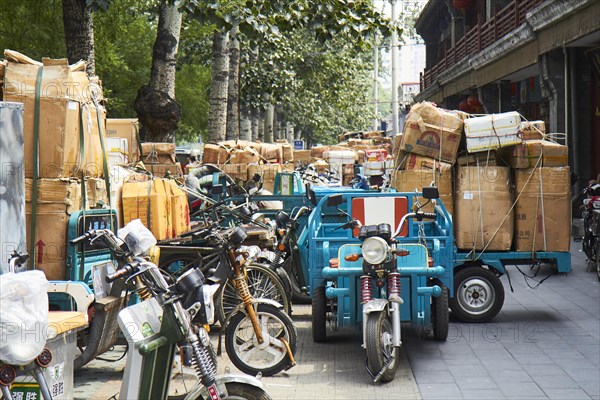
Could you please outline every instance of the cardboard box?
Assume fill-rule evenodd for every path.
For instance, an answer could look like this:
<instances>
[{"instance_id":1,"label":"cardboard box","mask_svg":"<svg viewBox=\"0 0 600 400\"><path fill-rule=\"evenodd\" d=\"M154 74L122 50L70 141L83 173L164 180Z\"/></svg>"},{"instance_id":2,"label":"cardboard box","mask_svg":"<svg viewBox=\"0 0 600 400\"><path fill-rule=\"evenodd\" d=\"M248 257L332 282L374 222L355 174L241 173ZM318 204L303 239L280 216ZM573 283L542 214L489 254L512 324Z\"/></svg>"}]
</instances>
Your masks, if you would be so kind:
<instances>
[{"instance_id":1,"label":"cardboard box","mask_svg":"<svg viewBox=\"0 0 600 400\"><path fill-rule=\"evenodd\" d=\"M498 159L498 156L495 150L491 150L487 152L472 153L458 156L456 164L460 166L504 166L504 164L501 164Z\"/></svg>"},{"instance_id":2,"label":"cardboard box","mask_svg":"<svg viewBox=\"0 0 600 400\"><path fill-rule=\"evenodd\" d=\"M443 171L442 173L430 171L418 170L413 170L409 171L396 171L394 184L397 191L402 192L414 192L416 190L421 191L423 187L431 186L433 182L438 188L441 200L450 215L453 215L454 210L452 170ZM434 212L434 204L430 204L421 209L426 212ZM426 199L419 197L419 201L422 205L426 203Z\"/></svg>"},{"instance_id":3,"label":"cardboard box","mask_svg":"<svg viewBox=\"0 0 600 400\"><path fill-rule=\"evenodd\" d=\"M216 164L218 165L226 163L229 159L230 149L224 145L218 144L209 144L204 145L203 149L202 158L202 162L205 164Z\"/></svg>"},{"instance_id":4,"label":"cardboard box","mask_svg":"<svg viewBox=\"0 0 600 400\"><path fill-rule=\"evenodd\" d=\"M324 154L325 152L330 150L330 146L315 146L317 147L312 147L310 150L310 156L313 158L324 158Z\"/></svg>"},{"instance_id":5,"label":"cardboard box","mask_svg":"<svg viewBox=\"0 0 600 400\"><path fill-rule=\"evenodd\" d=\"M240 164L244 163L246 164L251 163L255 163L260 161L260 154L250 147L247 147L243 149L235 149L231 151L229 160L228 162L232 164Z\"/></svg>"},{"instance_id":6,"label":"cardboard box","mask_svg":"<svg viewBox=\"0 0 600 400\"><path fill-rule=\"evenodd\" d=\"M276 178L277 173L281 172L281 168L280 164L252 164L247 166L247 177L252 178L255 173L261 175L263 184L263 188L271 192L275 191L274 190L275 176Z\"/></svg>"},{"instance_id":7,"label":"cardboard box","mask_svg":"<svg viewBox=\"0 0 600 400\"><path fill-rule=\"evenodd\" d=\"M405 159L404 170L428 170L426 171L436 170L442 172L451 170L452 166L451 164L439 161L435 159L427 157L414 154L408 154Z\"/></svg>"},{"instance_id":8,"label":"cardboard box","mask_svg":"<svg viewBox=\"0 0 600 400\"><path fill-rule=\"evenodd\" d=\"M464 120L464 129L466 137L467 151L472 153L496 149L503 147L512 146L522 142L521 136L519 131L521 122L520 116L518 112L506 112L506 113L486 115L485 116L468 118Z\"/></svg>"},{"instance_id":9,"label":"cardboard box","mask_svg":"<svg viewBox=\"0 0 600 400\"><path fill-rule=\"evenodd\" d=\"M312 160L311 154L311 150L294 150L293 153L294 160L297 162L308 163Z\"/></svg>"},{"instance_id":10,"label":"cardboard box","mask_svg":"<svg viewBox=\"0 0 600 400\"><path fill-rule=\"evenodd\" d=\"M518 145L501 150L501 154L510 166L517 169L522 169L538 167L562 167L568 165L568 148L569 147L545 140L530 140Z\"/></svg>"},{"instance_id":11,"label":"cardboard box","mask_svg":"<svg viewBox=\"0 0 600 400\"><path fill-rule=\"evenodd\" d=\"M172 237L172 219L170 199L170 191L167 192L167 182L161 179L156 179L146 182L133 182L124 184L122 190L122 201L123 225L135 219L139 218L144 225L153 233L157 240L168 239Z\"/></svg>"},{"instance_id":12,"label":"cardboard box","mask_svg":"<svg viewBox=\"0 0 600 400\"><path fill-rule=\"evenodd\" d=\"M486 166L488 167L458 167L455 192L455 219L454 223L456 244L459 249L471 250L502 251L511 249L513 234L513 221L512 198L510 182L510 169L506 167Z\"/></svg>"},{"instance_id":13,"label":"cardboard box","mask_svg":"<svg viewBox=\"0 0 600 400\"><path fill-rule=\"evenodd\" d=\"M35 256L34 265L45 272L47 279L52 280L65 280L66 274L67 236L68 222L71 214L82 208L81 184L79 180L62 178L64 179L38 179L37 194L35 248ZM86 181L87 203L87 209L92 208L99 200L108 205L106 189L103 179L90 179ZM32 197L32 179L26 178L25 183L26 217L26 223L27 237L31 233ZM34 254L34 249L27 248L30 254Z\"/></svg>"},{"instance_id":14,"label":"cardboard box","mask_svg":"<svg viewBox=\"0 0 600 400\"><path fill-rule=\"evenodd\" d=\"M183 175L183 171L179 162L174 163L176 164L160 164L146 163L144 164L147 170L152 173L155 177L159 177L161 178L169 176L172 177L178 177Z\"/></svg>"},{"instance_id":15,"label":"cardboard box","mask_svg":"<svg viewBox=\"0 0 600 400\"><path fill-rule=\"evenodd\" d=\"M190 217L188 199L187 193L176 185L173 181L168 181L166 187L170 195L172 231L172 237L176 237L185 232L190 231Z\"/></svg>"},{"instance_id":16,"label":"cardboard box","mask_svg":"<svg viewBox=\"0 0 600 400\"><path fill-rule=\"evenodd\" d=\"M438 159L453 164L455 161L463 130L463 120L456 113L439 108L428 102L422 102L414 105L408 115L404 127L401 145L402 150Z\"/></svg>"},{"instance_id":17,"label":"cardboard box","mask_svg":"<svg viewBox=\"0 0 600 400\"><path fill-rule=\"evenodd\" d=\"M281 163L283 159L283 149L281 143L262 143L260 153L261 158L269 162L276 163Z\"/></svg>"},{"instance_id":18,"label":"cardboard box","mask_svg":"<svg viewBox=\"0 0 600 400\"><path fill-rule=\"evenodd\" d=\"M542 140L544 137L546 132L545 127L545 122L540 120L538 121L522 121L520 125L520 133L522 140Z\"/></svg>"},{"instance_id":19,"label":"cardboard box","mask_svg":"<svg viewBox=\"0 0 600 400\"><path fill-rule=\"evenodd\" d=\"M248 164L243 163L241 164L226 164L221 166L221 169L236 181L243 181L243 182L247 181L249 176L252 177L248 173Z\"/></svg>"},{"instance_id":20,"label":"cardboard box","mask_svg":"<svg viewBox=\"0 0 600 400\"><path fill-rule=\"evenodd\" d=\"M571 208L570 185L570 167L560 167L558 168L541 168L514 170L516 196L519 196L515 208L515 251L570 251L571 235Z\"/></svg>"},{"instance_id":21,"label":"cardboard box","mask_svg":"<svg viewBox=\"0 0 600 400\"><path fill-rule=\"evenodd\" d=\"M106 134L107 140L111 138L118 138L125 139L127 143L127 148L126 153L127 159L126 163L133 163L138 162L140 158L138 142L137 141L139 129L139 124L138 119L124 118L108 118L106 121Z\"/></svg>"},{"instance_id":22,"label":"cardboard box","mask_svg":"<svg viewBox=\"0 0 600 400\"><path fill-rule=\"evenodd\" d=\"M141 143L142 155L142 161L146 164L150 163L157 164L175 164L177 160L175 154L175 143Z\"/></svg>"},{"instance_id":23,"label":"cardboard box","mask_svg":"<svg viewBox=\"0 0 600 400\"><path fill-rule=\"evenodd\" d=\"M97 115L100 111L100 124L104 135L105 128L105 109L100 105L100 110L96 110L91 100L91 84L84 71L68 65L66 60L48 60L44 59L39 106L39 131L38 160L39 178L57 178L79 176L82 167L87 176L98 177L102 176L104 159L101 146ZM24 103L25 165L25 177L32 177L34 168L34 125L36 84L39 66L29 63L7 62L3 94L4 100ZM82 163L80 157L80 116L81 104L84 132L85 158ZM16 52L4 51L7 58L25 57ZM102 92L96 84L96 92Z\"/></svg>"}]
</instances>

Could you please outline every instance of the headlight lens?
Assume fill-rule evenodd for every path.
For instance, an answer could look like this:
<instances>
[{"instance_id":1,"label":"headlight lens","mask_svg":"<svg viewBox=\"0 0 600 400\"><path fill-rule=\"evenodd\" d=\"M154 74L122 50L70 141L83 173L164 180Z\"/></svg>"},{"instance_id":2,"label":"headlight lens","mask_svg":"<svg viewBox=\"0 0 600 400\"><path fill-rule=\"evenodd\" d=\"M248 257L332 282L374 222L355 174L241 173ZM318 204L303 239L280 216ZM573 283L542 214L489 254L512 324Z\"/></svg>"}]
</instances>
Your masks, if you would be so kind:
<instances>
[{"instance_id":1,"label":"headlight lens","mask_svg":"<svg viewBox=\"0 0 600 400\"><path fill-rule=\"evenodd\" d=\"M362 255L365 261L370 264L381 264L387 257L389 247L386 241L379 237L371 237L366 239L365 239L362 245Z\"/></svg>"}]
</instances>

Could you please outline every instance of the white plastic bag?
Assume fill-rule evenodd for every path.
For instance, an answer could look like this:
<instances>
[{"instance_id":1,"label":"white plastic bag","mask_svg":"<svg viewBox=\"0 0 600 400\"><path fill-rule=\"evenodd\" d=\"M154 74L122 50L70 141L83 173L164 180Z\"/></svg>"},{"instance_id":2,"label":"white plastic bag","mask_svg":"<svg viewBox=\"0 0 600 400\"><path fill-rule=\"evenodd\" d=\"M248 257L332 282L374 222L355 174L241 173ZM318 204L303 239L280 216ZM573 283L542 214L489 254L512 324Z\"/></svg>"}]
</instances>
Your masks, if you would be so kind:
<instances>
[{"instance_id":1,"label":"white plastic bag","mask_svg":"<svg viewBox=\"0 0 600 400\"><path fill-rule=\"evenodd\" d=\"M144 253L154 246L157 242L151 231L144 226L140 219L131 220L126 226L118 230L117 236L127 244L131 252L136 256L138 256Z\"/></svg>"},{"instance_id":2,"label":"white plastic bag","mask_svg":"<svg viewBox=\"0 0 600 400\"><path fill-rule=\"evenodd\" d=\"M48 316L48 304L47 289L49 284L43 272L38 270L16 273L9 273L0 275L0 360L13 365L24 365L33 361L44 348L47 336Z\"/></svg>"}]
</instances>

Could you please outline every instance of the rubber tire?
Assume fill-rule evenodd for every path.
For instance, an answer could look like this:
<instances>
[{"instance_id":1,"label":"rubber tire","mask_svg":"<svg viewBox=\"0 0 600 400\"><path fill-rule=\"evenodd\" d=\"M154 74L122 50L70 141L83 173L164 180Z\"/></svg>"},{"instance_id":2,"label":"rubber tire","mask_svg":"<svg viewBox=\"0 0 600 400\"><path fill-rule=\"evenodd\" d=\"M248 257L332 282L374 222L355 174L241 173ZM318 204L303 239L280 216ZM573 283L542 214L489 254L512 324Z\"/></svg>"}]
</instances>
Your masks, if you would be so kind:
<instances>
[{"instance_id":1,"label":"rubber tire","mask_svg":"<svg viewBox=\"0 0 600 400\"><path fill-rule=\"evenodd\" d=\"M588 260L595 263L597 259L597 247L596 245L598 240L596 238L590 227L590 223L593 219L593 216L589 215L584 220L584 235L582 241L582 248Z\"/></svg>"},{"instance_id":2,"label":"rubber tire","mask_svg":"<svg viewBox=\"0 0 600 400\"><path fill-rule=\"evenodd\" d=\"M387 331L392 335L392 324L385 310L379 312L372 312L368 314L366 326L365 342L367 354L367 362L371 373L376 374L382 369L385 363L382 346L381 339L382 334ZM395 377L398 364L398 353L393 362L389 367L382 375L379 382L384 383L392 381ZM396 348L396 353L400 350Z\"/></svg>"},{"instance_id":3,"label":"rubber tire","mask_svg":"<svg viewBox=\"0 0 600 400\"><path fill-rule=\"evenodd\" d=\"M596 267L597 277L600 282L600 257L597 257L596 260ZM596 243L596 253L597 255L600 254L600 240L597 240Z\"/></svg>"},{"instance_id":4,"label":"rubber tire","mask_svg":"<svg viewBox=\"0 0 600 400\"><path fill-rule=\"evenodd\" d=\"M289 258L285 262L284 267L290 279L292 299L292 302L296 304L311 304L311 298L309 294L303 293L298 280L297 275L297 267L293 261L293 259L290 255Z\"/></svg>"},{"instance_id":5,"label":"rubber tire","mask_svg":"<svg viewBox=\"0 0 600 400\"><path fill-rule=\"evenodd\" d=\"M454 275L454 296L450 301L450 307L452 311L452 315L462 322L473 323L480 323L489 321L497 315L501 309L503 304L505 295L504 288L498 276L490 270L479 266L470 266L458 270ZM492 303L483 312L474 313L463 307L460 297L463 290L468 282L475 280L480 280L487 284L493 297Z\"/></svg>"},{"instance_id":6,"label":"rubber tire","mask_svg":"<svg viewBox=\"0 0 600 400\"><path fill-rule=\"evenodd\" d=\"M442 294L437 297L432 297L431 308L431 322L434 340L443 341L447 339L449 328L449 289L438 280L434 280L432 283L441 287L442 289Z\"/></svg>"},{"instance_id":7,"label":"rubber tire","mask_svg":"<svg viewBox=\"0 0 600 400\"><path fill-rule=\"evenodd\" d=\"M269 297L268 298L276 301L283 306L283 310L288 316L291 312L291 300L281 278L269 265L254 263L248 266L247 270L249 275L252 271L262 273L264 277L268 277L269 281L274 284L278 294L277 298ZM232 311L233 307L227 307L227 310L223 305L223 300L226 295L230 299L237 296L238 304L242 301L237 294L232 282L228 279L218 290L215 294L215 313L217 319L222 325L226 319L228 314ZM258 296L252 285L249 285L251 295L255 298L260 298L263 296Z\"/></svg>"},{"instance_id":8,"label":"rubber tire","mask_svg":"<svg viewBox=\"0 0 600 400\"><path fill-rule=\"evenodd\" d=\"M245 363L238 355L235 351L234 338L238 325L247 318L246 312L237 312L231 319L226 329L225 336L225 340L226 350L231 361L239 370L249 375L256 376L259 372L264 376L272 376L285 369L289 364L289 358L283 357L278 363L271 367L264 369L253 367ZM256 311L260 320L260 314L268 314L282 323L285 331L284 337L289 338L288 343L294 356L297 346L297 333L296 328L291 318L281 310L269 304L258 304Z\"/></svg>"},{"instance_id":9,"label":"rubber tire","mask_svg":"<svg viewBox=\"0 0 600 400\"><path fill-rule=\"evenodd\" d=\"M234 399L257 400L272 400L272 398L266 393L264 389L246 383L236 382L229 382L225 383L226 389L227 387L228 396L223 399ZM186 394L182 394L184 395L169 396L168 399L171 400L182 400L186 399ZM200 397L195 400L209 400Z\"/></svg>"},{"instance_id":10,"label":"rubber tire","mask_svg":"<svg viewBox=\"0 0 600 400\"><path fill-rule=\"evenodd\" d=\"M312 329L313 341L317 343L324 343L327 339L326 327L327 301L325 293L325 286L319 286L314 289L312 303Z\"/></svg>"}]
</instances>

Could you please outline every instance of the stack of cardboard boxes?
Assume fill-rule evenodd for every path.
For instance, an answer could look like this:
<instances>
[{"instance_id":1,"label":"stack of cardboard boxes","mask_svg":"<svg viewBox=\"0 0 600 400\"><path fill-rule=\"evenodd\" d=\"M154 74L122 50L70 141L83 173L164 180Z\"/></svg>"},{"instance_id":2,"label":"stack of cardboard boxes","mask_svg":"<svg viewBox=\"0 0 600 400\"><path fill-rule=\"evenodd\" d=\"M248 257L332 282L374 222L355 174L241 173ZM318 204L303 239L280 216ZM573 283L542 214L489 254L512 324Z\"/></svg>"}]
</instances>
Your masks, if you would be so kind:
<instances>
[{"instance_id":1,"label":"stack of cardboard boxes","mask_svg":"<svg viewBox=\"0 0 600 400\"><path fill-rule=\"evenodd\" d=\"M242 140L231 140L217 143L205 144L203 151L202 162L217 165L230 176L239 183L243 183L252 179L255 174L259 174L262 179L263 188L273 193L276 174L281 171L289 165L293 165L294 157L294 153L290 144L285 141L280 141L272 144L251 142Z\"/></svg>"},{"instance_id":2,"label":"stack of cardboard boxes","mask_svg":"<svg viewBox=\"0 0 600 400\"><path fill-rule=\"evenodd\" d=\"M419 103L413 107L407 118L396 163L395 186L398 191L413 191L433 183L439 188L441 200L453 216L456 244L459 249L483 251L570 251L570 188L567 147L546 139L543 121L521 121L520 114L513 112L475 117L458 112L442 110L429 103Z\"/></svg>"},{"instance_id":3,"label":"stack of cardboard boxes","mask_svg":"<svg viewBox=\"0 0 600 400\"><path fill-rule=\"evenodd\" d=\"M36 267L44 271L48 279L65 279L67 224L71 213L84 207L91 208L99 202L108 203L103 177L106 158L102 150L105 127L105 109L98 102L103 95L97 79L89 79L85 72L85 64L81 62L70 66L66 59L58 60L45 59L40 63L19 53L7 50L5 54L2 94L4 101L25 103L23 119L25 155L24 162L26 182L26 220L28 232L28 250ZM83 204L81 177L86 176L87 202Z\"/></svg>"},{"instance_id":4,"label":"stack of cardboard boxes","mask_svg":"<svg viewBox=\"0 0 600 400\"><path fill-rule=\"evenodd\" d=\"M183 175L181 164L177 161L175 151L175 143L141 143L141 159L146 169L156 177L162 177L169 176L174 177Z\"/></svg>"}]
</instances>

